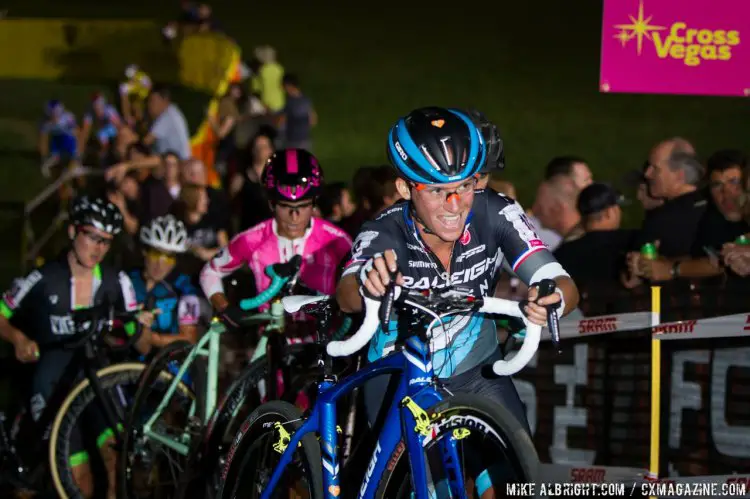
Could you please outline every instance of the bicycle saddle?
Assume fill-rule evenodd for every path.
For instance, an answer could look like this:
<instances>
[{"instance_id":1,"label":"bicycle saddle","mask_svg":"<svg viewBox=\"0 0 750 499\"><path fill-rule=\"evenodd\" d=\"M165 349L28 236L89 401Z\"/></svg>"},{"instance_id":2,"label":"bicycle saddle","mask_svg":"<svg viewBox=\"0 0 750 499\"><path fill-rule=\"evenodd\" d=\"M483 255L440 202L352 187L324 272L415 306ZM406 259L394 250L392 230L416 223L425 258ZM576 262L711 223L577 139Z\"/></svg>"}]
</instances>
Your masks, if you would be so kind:
<instances>
[{"instance_id":1,"label":"bicycle saddle","mask_svg":"<svg viewBox=\"0 0 750 499\"><path fill-rule=\"evenodd\" d=\"M281 278L290 278L294 276L299 270L301 266L302 261L302 257L300 255L296 255L287 262L275 264L273 265L273 269L277 276Z\"/></svg>"},{"instance_id":2,"label":"bicycle saddle","mask_svg":"<svg viewBox=\"0 0 750 499\"><path fill-rule=\"evenodd\" d=\"M295 313L297 312L306 305L323 301L328 300L330 297L326 295L306 296L295 295L285 297L281 299L285 311L289 313Z\"/></svg>"}]
</instances>

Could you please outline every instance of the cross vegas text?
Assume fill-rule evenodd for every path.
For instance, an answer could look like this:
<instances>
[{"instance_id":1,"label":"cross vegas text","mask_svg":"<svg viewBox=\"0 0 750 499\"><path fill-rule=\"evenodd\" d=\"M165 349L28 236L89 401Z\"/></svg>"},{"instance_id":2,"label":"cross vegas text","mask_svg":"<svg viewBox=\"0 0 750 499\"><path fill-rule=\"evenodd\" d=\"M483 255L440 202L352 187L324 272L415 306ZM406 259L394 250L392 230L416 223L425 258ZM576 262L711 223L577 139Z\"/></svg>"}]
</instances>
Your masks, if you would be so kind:
<instances>
[{"instance_id":1,"label":"cross vegas text","mask_svg":"<svg viewBox=\"0 0 750 499\"><path fill-rule=\"evenodd\" d=\"M652 483L638 483L626 488L625 484L619 483L544 483L506 484L506 495L513 497L560 497L564 496L613 497L633 496L638 497L648 496L655 497L747 497L747 484L741 483L689 483L656 482Z\"/></svg>"}]
</instances>

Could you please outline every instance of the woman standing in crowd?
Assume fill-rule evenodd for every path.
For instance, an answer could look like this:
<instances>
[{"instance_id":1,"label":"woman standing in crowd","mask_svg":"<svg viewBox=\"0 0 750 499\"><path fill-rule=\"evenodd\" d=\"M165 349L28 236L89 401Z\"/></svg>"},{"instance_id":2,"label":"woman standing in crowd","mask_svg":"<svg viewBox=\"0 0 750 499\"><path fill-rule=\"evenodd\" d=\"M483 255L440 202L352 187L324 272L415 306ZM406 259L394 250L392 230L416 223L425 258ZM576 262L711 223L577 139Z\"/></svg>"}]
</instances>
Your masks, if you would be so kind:
<instances>
[{"instance_id":1,"label":"woman standing in crowd","mask_svg":"<svg viewBox=\"0 0 750 499\"><path fill-rule=\"evenodd\" d=\"M192 184L187 184L182 187L179 199L175 204L173 211L177 218L183 222L187 233L187 250L181 263L181 269L185 274L196 277L202 268L229 240L227 231L221 226L221 222L215 219L216 211L209 211L209 197L205 187Z\"/></svg>"},{"instance_id":2,"label":"woman standing in crowd","mask_svg":"<svg viewBox=\"0 0 750 499\"><path fill-rule=\"evenodd\" d=\"M250 160L244 171L235 174L230 187L230 197L235 203L239 210L239 231L245 230L256 225L272 216L269 202L264 189L260 183L261 174L268 160L274 153L272 134L268 131L261 131L251 141L248 148L250 152Z\"/></svg>"}]
</instances>

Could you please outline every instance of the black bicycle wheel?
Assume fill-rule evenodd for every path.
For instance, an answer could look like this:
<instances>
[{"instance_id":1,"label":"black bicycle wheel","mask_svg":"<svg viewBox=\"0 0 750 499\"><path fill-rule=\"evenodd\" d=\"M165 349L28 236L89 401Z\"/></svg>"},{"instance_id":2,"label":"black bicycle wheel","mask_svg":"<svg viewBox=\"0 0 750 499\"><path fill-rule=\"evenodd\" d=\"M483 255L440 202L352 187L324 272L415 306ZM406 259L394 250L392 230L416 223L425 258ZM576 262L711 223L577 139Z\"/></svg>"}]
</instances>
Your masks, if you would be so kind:
<instances>
[{"instance_id":1,"label":"black bicycle wheel","mask_svg":"<svg viewBox=\"0 0 750 499\"><path fill-rule=\"evenodd\" d=\"M467 394L458 394L444 400L427 410L428 415L437 415L433 420L431 437L425 439L423 444L435 493L441 496L439 487L444 485L445 472L437 445L448 437L455 441L468 493L475 494L475 482L491 483L494 488L501 488L501 497L505 492L505 483L528 483L535 480L539 460L531 438L514 416L503 407L477 395ZM412 491L408 457L403 439L389 458L389 465L381 477L375 497L379 499L409 498Z\"/></svg>"},{"instance_id":2,"label":"black bicycle wheel","mask_svg":"<svg viewBox=\"0 0 750 499\"><path fill-rule=\"evenodd\" d=\"M184 498L206 499L215 497L221 481L221 475L227 453L237 432L253 410L260 406L262 402L258 386L261 381L269 382L268 359L263 357L248 365L227 390L205 428L200 445L195 448L189 459L189 475L194 479L188 484L183 483L182 490L178 496ZM295 366L295 374L292 378L291 386L285 390L282 399L294 404L298 393L305 393L309 401L310 393L316 393L317 369L315 362L317 349L311 344L293 344L286 347L283 364L287 366Z\"/></svg>"},{"instance_id":3,"label":"black bicycle wheel","mask_svg":"<svg viewBox=\"0 0 750 499\"><path fill-rule=\"evenodd\" d=\"M283 438L285 434L292 435L302 425L302 413L291 404L283 401L272 401L257 408L244 423L235 437L227 456L227 461L222 474L222 481L216 498L223 499L248 499L259 498L285 448ZM279 485L274 491L273 498L287 498L294 492L294 497L323 498L322 470L322 460L319 444L313 433L302 438L300 445L279 481Z\"/></svg>"},{"instance_id":4,"label":"black bicycle wheel","mask_svg":"<svg viewBox=\"0 0 750 499\"><path fill-rule=\"evenodd\" d=\"M142 433L143 426L165 395L176 374L176 370L194 346L186 342L174 342L161 349L148 366L139 380L138 389L127 415L117 467L117 492L120 499L168 498L173 496L181 480L189 478L184 474L187 458L155 441L145 438ZM178 385L169 406L163 415L164 419L156 422L156 427L166 433L167 428L183 429L187 424L187 414L196 396L184 380ZM163 454L165 460L160 460ZM172 483L167 482L171 477Z\"/></svg>"},{"instance_id":5,"label":"black bicycle wheel","mask_svg":"<svg viewBox=\"0 0 750 499\"><path fill-rule=\"evenodd\" d=\"M74 431L84 431L85 420L84 412L96 411L103 426L106 420L99 410L95 392L87 378L76 386L62 404L58 415L53 424L50 439L50 470L58 496L62 498L82 499L83 495L74 482L72 468L69 461L71 457L71 437ZM120 421L124 421L127 407L133 400L136 390L137 383L145 367L142 363L125 363L107 367L97 372L99 383L105 395L110 399L112 408L117 411L116 417Z\"/></svg>"}]
</instances>

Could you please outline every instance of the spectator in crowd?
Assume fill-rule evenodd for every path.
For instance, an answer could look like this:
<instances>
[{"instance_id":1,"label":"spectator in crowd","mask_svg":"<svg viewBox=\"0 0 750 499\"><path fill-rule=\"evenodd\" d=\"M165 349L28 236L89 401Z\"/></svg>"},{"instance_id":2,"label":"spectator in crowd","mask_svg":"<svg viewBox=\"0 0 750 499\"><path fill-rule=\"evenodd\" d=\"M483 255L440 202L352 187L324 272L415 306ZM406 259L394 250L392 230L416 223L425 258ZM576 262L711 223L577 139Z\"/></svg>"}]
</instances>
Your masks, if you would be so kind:
<instances>
[{"instance_id":1,"label":"spectator in crowd","mask_svg":"<svg viewBox=\"0 0 750 499\"><path fill-rule=\"evenodd\" d=\"M141 199L140 184L137 171L127 172L123 177L107 182L106 196L108 200L118 207L123 217L123 225L124 231L117 239L118 250L114 252L115 258L119 258L118 264L125 268L140 265L142 261L142 255L137 240L138 233L143 216Z\"/></svg>"},{"instance_id":2,"label":"spectator in crowd","mask_svg":"<svg viewBox=\"0 0 750 499\"><path fill-rule=\"evenodd\" d=\"M152 89L153 84L150 77L135 64L132 64L126 67L125 72L126 81L120 84L119 88L120 98L120 106L123 113L123 118L125 122L134 127L144 119L144 105Z\"/></svg>"},{"instance_id":3,"label":"spectator in crowd","mask_svg":"<svg viewBox=\"0 0 750 499\"><path fill-rule=\"evenodd\" d=\"M208 209L210 202L206 186L191 184L186 184L181 189L179 201L175 203L173 211L176 217L184 223L188 236L188 251L181 265L182 272L188 275L197 277L204 265L223 247L228 243L228 232L224 220L217 211Z\"/></svg>"},{"instance_id":4,"label":"spectator in crowd","mask_svg":"<svg viewBox=\"0 0 750 499\"><path fill-rule=\"evenodd\" d=\"M368 186L372 181L372 174L375 169L373 166L362 166L355 171L352 181L352 190L354 195L355 209L351 215L340 222L339 225L354 239L358 233L360 228L365 221L369 220L371 215L369 205L366 194Z\"/></svg>"},{"instance_id":5,"label":"spectator in crowd","mask_svg":"<svg viewBox=\"0 0 750 499\"><path fill-rule=\"evenodd\" d=\"M60 162L66 162L77 159L78 150L77 146L78 128L75 117L70 111L66 110L63 104L58 100L51 100L46 104L45 113L45 118L40 128L39 143L38 147L41 158L45 164L50 165ZM43 169L44 176L49 176L49 166Z\"/></svg>"},{"instance_id":6,"label":"spectator in crowd","mask_svg":"<svg viewBox=\"0 0 750 499\"><path fill-rule=\"evenodd\" d=\"M577 200L577 209L581 217L581 225L584 231L579 237L566 240L554 251L555 257L571 276L579 287L602 282L614 283L618 281L621 273L625 268L625 256L632 242L634 231L620 229L624 199L612 186L601 183L594 183L581 190Z\"/></svg>"},{"instance_id":7,"label":"spectator in crowd","mask_svg":"<svg viewBox=\"0 0 750 499\"><path fill-rule=\"evenodd\" d=\"M240 110L240 113L243 118L235 128L235 140L237 149L241 151L247 150L248 145L257 134L265 130L269 130L269 135L274 137L275 133L271 133L270 130L274 130L274 123L267 110L261 101L258 94L251 94L245 99L244 104ZM236 159L241 159L239 154Z\"/></svg>"},{"instance_id":8,"label":"spectator in crowd","mask_svg":"<svg viewBox=\"0 0 750 499\"><path fill-rule=\"evenodd\" d=\"M212 128L218 140L216 151L215 167L217 172L221 176L223 183L226 182L227 168L227 164L230 157L235 151L235 130L237 125L242 118L240 110L243 106L245 98L242 86L238 83L232 83L225 94L220 101L218 108L218 112L214 114L209 113L207 117L207 121Z\"/></svg>"},{"instance_id":9,"label":"spectator in crowd","mask_svg":"<svg viewBox=\"0 0 750 499\"><path fill-rule=\"evenodd\" d=\"M371 167L363 167L355 173L353 184L358 201L358 207L353 214L341 221L339 225L349 234L356 236L362 224L401 199L400 195L396 187L397 174L389 164Z\"/></svg>"},{"instance_id":10,"label":"spectator in crowd","mask_svg":"<svg viewBox=\"0 0 750 499\"><path fill-rule=\"evenodd\" d=\"M579 190L572 178L566 175L557 175L545 181L539 186L532 211L539 223L531 219L537 228L537 233L550 250L554 251L562 242L566 238L580 235L580 215L577 210L576 206Z\"/></svg>"},{"instance_id":11,"label":"spectator in crowd","mask_svg":"<svg viewBox=\"0 0 750 499\"><path fill-rule=\"evenodd\" d=\"M92 133L93 132L97 142L97 149L96 153L100 163L104 162L110 154L110 146L115 143L122 123L121 119L117 111L113 106L109 104L102 93L98 92L93 95L90 111L84 115L79 140L79 150L85 151Z\"/></svg>"},{"instance_id":12,"label":"spectator in crowd","mask_svg":"<svg viewBox=\"0 0 750 499\"><path fill-rule=\"evenodd\" d=\"M628 266L631 276L641 278L649 276L655 280L662 278L661 268L671 262L667 279L673 277L678 270L675 259L690 254L694 244L699 223L705 212L707 205L705 194L698 186L704 175L703 167L695 156L695 151L691 144L682 138L673 138L657 144L650 154L648 167L645 174L651 196L665 199L663 205L650 211L635 239L634 251L628 254ZM637 250L645 243L655 244L661 257L656 265L645 261Z\"/></svg>"},{"instance_id":13,"label":"spectator in crowd","mask_svg":"<svg viewBox=\"0 0 750 499\"><path fill-rule=\"evenodd\" d=\"M252 66L257 69L251 79L251 89L253 93L259 94L262 102L271 114L277 114L283 110L285 103L285 97L282 82L284 71L283 67L277 62L275 49L268 45L257 47L254 52L254 62Z\"/></svg>"},{"instance_id":14,"label":"spectator in crowd","mask_svg":"<svg viewBox=\"0 0 750 499\"><path fill-rule=\"evenodd\" d=\"M208 205L210 220L216 222L217 228L228 231L230 224L230 213L228 201L223 190L216 189L212 187L208 186L206 168L202 161L195 159L190 159L182 164L181 179L182 185L192 184L205 187L208 198Z\"/></svg>"},{"instance_id":15,"label":"spectator in crowd","mask_svg":"<svg viewBox=\"0 0 750 499\"><path fill-rule=\"evenodd\" d=\"M123 227L128 234L132 235L136 235L140 227L141 214L140 191L140 185L137 173L130 171L117 183L111 183L107 195L108 199L119 209L123 217Z\"/></svg>"},{"instance_id":16,"label":"spectator in crowd","mask_svg":"<svg viewBox=\"0 0 750 499\"><path fill-rule=\"evenodd\" d=\"M645 176L645 173L650 163L646 161L640 170L633 170L626 175L626 183L627 183L635 187L636 199L639 201L645 212L646 216L649 216L650 211L660 206L664 203L663 199L654 197L650 194L648 182Z\"/></svg>"},{"instance_id":17,"label":"spectator in crowd","mask_svg":"<svg viewBox=\"0 0 750 499\"><path fill-rule=\"evenodd\" d=\"M698 224L705 210L707 203L704 192L697 188L704 175L703 167L695 156L695 151L691 144L682 138L674 138L659 143L653 148L649 157L649 165L645 173L649 192L652 197L665 199L664 204L650 211L635 242L638 248L645 243L660 241L660 254L668 257L682 256L689 253L693 243Z\"/></svg>"},{"instance_id":18,"label":"spectator in crowd","mask_svg":"<svg viewBox=\"0 0 750 499\"><path fill-rule=\"evenodd\" d=\"M589 167L585 160L576 156L560 156L552 159L545 168L545 180L549 180L559 175L563 175L571 178L579 191L593 183L593 176Z\"/></svg>"},{"instance_id":19,"label":"spectator in crowd","mask_svg":"<svg viewBox=\"0 0 750 499\"><path fill-rule=\"evenodd\" d=\"M309 98L302 94L297 76L292 74L285 74L283 78L283 85L286 96L286 103L279 117L278 125L280 130L284 131L284 148L297 148L312 151L311 128L317 124L318 117Z\"/></svg>"},{"instance_id":20,"label":"spectator in crowd","mask_svg":"<svg viewBox=\"0 0 750 499\"><path fill-rule=\"evenodd\" d=\"M191 153L188 126L184 115L177 105L171 102L171 93L166 86L155 84L152 89L147 101L148 111L153 121L150 129L143 142L150 147L155 154L162 154L168 151L174 151L183 162L191 157Z\"/></svg>"},{"instance_id":21,"label":"spectator in crowd","mask_svg":"<svg viewBox=\"0 0 750 499\"><path fill-rule=\"evenodd\" d=\"M274 152L273 141L269 133L264 131L255 136L249 146L251 153L251 159L244 171L235 174L230 187L230 198L238 200L237 204L240 212L239 231L245 230L256 225L262 221L271 218L272 214L266 192L260 183L261 175L266 164Z\"/></svg>"},{"instance_id":22,"label":"spectator in crowd","mask_svg":"<svg viewBox=\"0 0 750 499\"><path fill-rule=\"evenodd\" d=\"M670 258L661 257L654 260L640 259L639 264L639 274L653 281L666 281L680 277L693 278L702 278L722 275L724 271L720 254L724 245L733 243L738 236L750 232L750 227L742 216L742 200L743 196L742 173L747 164L747 159L742 152L735 150L723 150L715 153L707 160L707 169L709 185L709 201L697 226L691 251L681 256ZM727 249L723 252L731 258L732 250Z\"/></svg>"},{"instance_id":23,"label":"spectator in crowd","mask_svg":"<svg viewBox=\"0 0 750 499\"><path fill-rule=\"evenodd\" d=\"M320 210L320 216L334 223L338 224L345 218L350 217L354 212L357 206L353 203L349 190L343 182L325 184L320 195L317 199L317 205Z\"/></svg>"},{"instance_id":24,"label":"spectator in crowd","mask_svg":"<svg viewBox=\"0 0 750 499\"><path fill-rule=\"evenodd\" d=\"M141 197L143 218L141 222L145 223L159 217L168 214L174 201L179 195L181 189L180 170L180 160L177 154L171 151L163 154L161 158L161 163L143 183L141 187Z\"/></svg>"},{"instance_id":25,"label":"spectator in crowd","mask_svg":"<svg viewBox=\"0 0 750 499\"><path fill-rule=\"evenodd\" d=\"M545 168L544 182L538 187L536 199L531 211L528 215L539 236L552 252L561 243L564 236L558 230L565 230L568 235L578 235L582 232L580 228L564 226L571 220L578 218L574 214L578 193L593 182L592 174L585 160L576 156L560 156L552 159ZM566 215L562 217L553 213L559 203L564 203ZM557 229L545 225L543 217L548 219L548 223L553 223L549 218L556 218L558 224L563 223ZM541 215L538 210L545 210L545 214ZM549 194L553 194L550 199L546 199Z\"/></svg>"}]
</instances>

